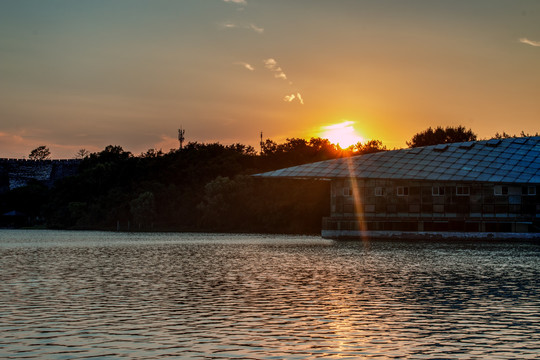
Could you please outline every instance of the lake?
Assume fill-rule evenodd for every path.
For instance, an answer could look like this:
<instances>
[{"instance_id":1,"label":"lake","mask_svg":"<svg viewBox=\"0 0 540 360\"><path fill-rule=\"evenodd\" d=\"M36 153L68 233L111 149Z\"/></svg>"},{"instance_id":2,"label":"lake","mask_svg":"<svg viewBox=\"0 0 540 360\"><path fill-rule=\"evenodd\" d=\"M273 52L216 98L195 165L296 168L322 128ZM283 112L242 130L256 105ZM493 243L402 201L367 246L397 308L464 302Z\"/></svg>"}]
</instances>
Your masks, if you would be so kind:
<instances>
[{"instance_id":1,"label":"lake","mask_svg":"<svg viewBox=\"0 0 540 360\"><path fill-rule=\"evenodd\" d=\"M374 241L338 242L311 236L160 233L128 233L0 230L0 359L123 359L127 358L246 359L366 358L387 359L535 359L540 357L540 244L525 242L484 242Z\"/></svg>"}]
</instances>

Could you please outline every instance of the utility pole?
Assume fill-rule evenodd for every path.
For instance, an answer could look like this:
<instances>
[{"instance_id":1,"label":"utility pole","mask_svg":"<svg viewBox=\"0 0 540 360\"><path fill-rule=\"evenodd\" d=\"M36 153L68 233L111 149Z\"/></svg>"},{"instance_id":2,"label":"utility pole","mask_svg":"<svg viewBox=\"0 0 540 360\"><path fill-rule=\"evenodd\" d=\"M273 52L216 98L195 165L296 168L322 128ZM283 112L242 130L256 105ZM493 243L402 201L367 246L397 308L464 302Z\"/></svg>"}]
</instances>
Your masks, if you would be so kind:
<instances>
[{"instance_id":1,"label":"utility pole","mask_svg":"<svg viewBox=\"0 0 540 360\"><path fill-rule=\"evenodd\" d=\"M184 134L185 134L185 130L181 128L179 129L178 130L178 138L180 145L180 151L183 147L183 143L185 139Z\"/></svg>"}]
</instances>

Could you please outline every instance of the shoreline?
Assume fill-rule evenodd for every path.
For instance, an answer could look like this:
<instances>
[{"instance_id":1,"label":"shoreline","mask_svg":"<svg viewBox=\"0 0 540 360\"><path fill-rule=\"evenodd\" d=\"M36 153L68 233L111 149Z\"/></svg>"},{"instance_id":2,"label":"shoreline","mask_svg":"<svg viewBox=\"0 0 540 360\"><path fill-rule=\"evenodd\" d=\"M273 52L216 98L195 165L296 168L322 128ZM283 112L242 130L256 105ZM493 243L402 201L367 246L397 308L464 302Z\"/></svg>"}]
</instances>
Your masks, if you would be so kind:
<instances>
[{"instance_id":1,"label":"shoreline","mask_svg":"<svg viewBox=\"0 0 540 360\"><path fill-rule=\"evenodd\" d=\"M401 240L536 240L540 241L540 233L520 233L498 232L429 232L425 231L419 232L393 231L370 231L348 230L321 230L321 236L326 239L339 240L389 239L388 240L398 239Z\"/></svg>"}]
</instances>

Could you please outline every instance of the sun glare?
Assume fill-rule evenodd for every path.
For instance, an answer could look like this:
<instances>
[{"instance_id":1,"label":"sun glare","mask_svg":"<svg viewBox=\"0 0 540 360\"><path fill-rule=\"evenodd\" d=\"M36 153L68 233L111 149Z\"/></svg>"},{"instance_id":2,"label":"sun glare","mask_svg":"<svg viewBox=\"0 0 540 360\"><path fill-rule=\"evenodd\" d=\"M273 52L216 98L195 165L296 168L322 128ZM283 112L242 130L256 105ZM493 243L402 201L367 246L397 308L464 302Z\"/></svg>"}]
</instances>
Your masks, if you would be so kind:
<instances>
[{"instance_id":1,"label":"sun glare","mask_svg":"<svg viewBox=\"0 0 540 360\"><path fill-rule=\"evenodd\" d=\"M346 148L359 142L364 142L364 140L356 131L353 126L354 122L352 121L344 121L344 122L337 124L322 127L321 137L328 139L331 143L335 144L339 144L340 148Z\"/></svg>"}]
</instances>

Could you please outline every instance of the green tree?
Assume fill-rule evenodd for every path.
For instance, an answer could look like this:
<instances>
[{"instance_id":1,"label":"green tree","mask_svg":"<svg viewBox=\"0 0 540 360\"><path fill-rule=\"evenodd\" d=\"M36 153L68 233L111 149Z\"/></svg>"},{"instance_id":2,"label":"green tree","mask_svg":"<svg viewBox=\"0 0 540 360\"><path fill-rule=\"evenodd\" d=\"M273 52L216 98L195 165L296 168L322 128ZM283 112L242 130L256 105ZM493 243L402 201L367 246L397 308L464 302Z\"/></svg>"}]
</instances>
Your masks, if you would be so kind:
<instances>
[{"instance_id":1,"label":"green tree","mask_svg":"<svg viewBox=\"0 0 540 360\"><path fill-rule=\"evenodd\" d=\"M448 143L461 142L473 141L477 140L477 136L471 129L467 130L464 126L450 127L443 128L439 126L435 129L430 128L414 135L411 140L406 142L406 143L410 148Z\"/></svg>"},{"instance_id":2,"label":"green tree","mask_svg":"<svg viewBox=\"0 0 540 360\"><path fill-rule=\"evenodd\" d=\"M49 149L49 148L44 145L38 147L31 151L29 155L29 159L34 160L44 160L49 158L51 153Z\"/></svg>"},{"instance_id":3,"label":"green tree","mask_svg":"<svg viewBox=\"0 0 540 360\"><path fill-rule=\"evenodd\" d=\"M323 181L301 181L282 179L258 179L248 176L241 175L231 178L219 176L205 185L203 198L197 207L199 215L199 228L202 230L263 232L282 233L316 233L320 232L321 218L328 215L329 207L329 184Z\"/></svg>"},{"instance_id":4,"label":"green tree","mask_svg":"<svg viewBox=\"0 0 540 360\"><path fill-rule=\"evenodd\" d=\"M307 140L292 138L281 144L268 140L268 151L259 156L252 147L240 144L224 145L217 143L189 143L182 149L163 154L158 150L152 149L140 156L135 156L118 146L108 146L102 151L91 154L80 161L78 175L58 180L53 187L44 191L47 196L46 201L35 206L44 217L48 227L56 228L115 229L118 221L125 227L130 220L135 228L147 229L151 223L159 230L171 230L194 231L202 230L315 233L320 229L320 218L329 208L328 184L324 182L269 180L254 178L249 175L285 167L346 156L354 154L352 150L339 148L326 139L314 138ZM378 141L364 146L370 149L383 147Z\"/></svg>"},{"instance_id":5,"label":"green tree","mask_svg":"<svg viewBox=\"0 0 540 360\"><path fill-rule=\"evenodd\" d=\"M156 212L155 211L155 198L152 192L147 191L142 193L135 199L130 202L130 211L133 217L134 222L138 224L140 229L142 225L149 223L152 224L154 220Z\"/></svg>"},{"instance_id":6,"label":"green tree","mask_svg":"<svg viewBox=\"0 0 540 360\"><path fill-rule=\"evenodd\" d=\"M237 176L232 179L228 177L217 176L215 179L207 183L204 188L204 196L203 200L197 207L201 215L200 220L200 225L206 228L225 230L233 229L238 226L249 217L249 210L253 179L248 176Z\"/></svg>"}]
</instances>

